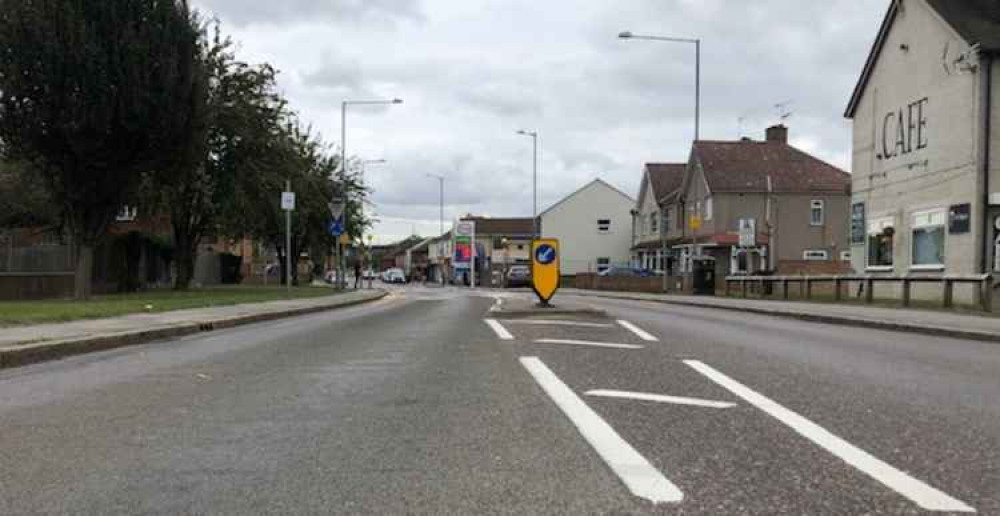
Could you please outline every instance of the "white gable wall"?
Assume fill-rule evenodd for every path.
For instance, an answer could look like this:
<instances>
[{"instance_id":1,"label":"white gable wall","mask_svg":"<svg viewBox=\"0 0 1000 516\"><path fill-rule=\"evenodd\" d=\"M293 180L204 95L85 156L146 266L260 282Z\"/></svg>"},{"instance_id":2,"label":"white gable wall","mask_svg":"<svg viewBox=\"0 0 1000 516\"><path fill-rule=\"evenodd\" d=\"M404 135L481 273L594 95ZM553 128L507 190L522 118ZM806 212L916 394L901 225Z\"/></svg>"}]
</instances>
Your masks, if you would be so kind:
<instances>
[{"instance_id":1,"label":"white gable wall","mask_svg":"<svg viewBox=\"0 0 1000 516\"><path fill-rule=\"evenodd\" d=\"M596 181L562 201L541 215L542 237L560 239L562 275L569 275L597 271L597 259L608 258L614 264L628 264L630 255L632 222L630 213L635 201L601 181ZM610 219L611 226L608 234L597 231L599 219Z\"/></svg>"}]
</instances>

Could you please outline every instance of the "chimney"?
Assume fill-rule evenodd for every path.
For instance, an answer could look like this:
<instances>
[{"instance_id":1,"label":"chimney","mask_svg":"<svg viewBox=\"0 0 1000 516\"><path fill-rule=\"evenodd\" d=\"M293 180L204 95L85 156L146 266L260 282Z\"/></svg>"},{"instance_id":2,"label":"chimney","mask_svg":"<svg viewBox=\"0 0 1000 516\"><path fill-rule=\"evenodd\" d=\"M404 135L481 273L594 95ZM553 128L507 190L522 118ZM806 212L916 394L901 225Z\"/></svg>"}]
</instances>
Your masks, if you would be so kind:
<instances>
[{"instance_id":1,"label":"chimney","mask_svg":"<svg viewBox=\"0 0 1000 516\"><path fill-rule=\"evenodd\" d=\"M766 142L775 142L787 144L788 142L788 128L782 124L777 124L779 125L772 126L766 129Z\"/></svg>"}]
</instances>

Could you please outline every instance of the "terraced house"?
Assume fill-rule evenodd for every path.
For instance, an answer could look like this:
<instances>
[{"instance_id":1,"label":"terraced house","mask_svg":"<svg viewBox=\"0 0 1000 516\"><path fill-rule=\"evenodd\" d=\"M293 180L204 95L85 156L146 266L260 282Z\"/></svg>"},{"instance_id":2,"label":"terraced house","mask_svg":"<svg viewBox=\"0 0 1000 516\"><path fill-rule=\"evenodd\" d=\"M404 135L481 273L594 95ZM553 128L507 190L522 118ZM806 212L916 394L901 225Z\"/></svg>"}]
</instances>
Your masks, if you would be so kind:
<instances>
[{"instance_id":1,"label":"terraced house","mask_svg":"<svg viewBox=\"0 0 1000 516\"><path fill-rule=\"evenodd\" d=\"M788 144L788 127L780 125L768 128L763 142L746 138L736 141L698 141L693 144L688 164L682 165L647 165L635 214L636 235L634 253L638 265L655 269L677 278L669 283L675 287L693 289L692 277L698 269L711 271L717 282L728 275L767 272L783 274L846 272L849 258L848 228L851 175Z\"/></svg>"}]
</instances>

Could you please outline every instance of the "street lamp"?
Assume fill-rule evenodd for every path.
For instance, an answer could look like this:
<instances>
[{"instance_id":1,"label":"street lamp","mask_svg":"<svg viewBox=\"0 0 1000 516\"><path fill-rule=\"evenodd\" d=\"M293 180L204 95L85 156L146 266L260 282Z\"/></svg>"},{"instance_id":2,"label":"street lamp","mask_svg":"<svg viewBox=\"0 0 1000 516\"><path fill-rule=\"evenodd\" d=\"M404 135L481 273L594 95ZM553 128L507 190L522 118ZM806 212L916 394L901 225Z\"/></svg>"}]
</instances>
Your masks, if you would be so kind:
<instances>
[{"instance_id":1,"label":"street lamp","mask_svg":"<svg viewBox=\"0 0 1000 516\"><path fill-rule=\"evenodd\" d=\"M618 37L623 40L632 39L637 39L658 41L675 43L694 44L696 56L695 73L695 108L694 141L697 142L700 137L700 59L701 40L696 38L681 38L661 36L635 34L629 31L624 31L619 33ZM666 241L665 237L666 231L662 229L663 223L662 216L658 213L660 230L661 244L661 254L662 270L664 278L663 283L663 290L667 291L666 262ZM697 253L697 244L695 246L696 251Z\"/></svg>"},{"instance_id":2,"label":"street lamp","mask_svg":"<svg viewBox=\"0 0 1000 516\"><path fill-rule=\"evenodd\" d=\"M440 230L441 232L439 238L444 237L444 176L428 172L426 177L432 177L438 180L439 192L438 198L441 209ZM444 285L444 262L445 264L444 253L438 252L438 273L440 277L441 284ZM440 252L443 240L438 243L438 249Z\"/></svg>"},{"instance_id":3,"label":"street lamp","mask_svg":"<svg viewBox=\"0 0 1000 516\"><path fill-rule=\"evenodd\" d=\"M347 165L346 135L347 133L347 107L350 105L383 105L402 104L404 100L397 98L393 99L359 100L342 100L342 118L341 159L340 168L342 173L346 176L348 170ZM338 240L337 247L339 256L338 260L340 284L341 289L345 288L344 277L346 270L341 242ZM345 231L347 226L346 214L345 217ZM346 199L344 201L346 205Z\"/></svg>"},{"instance_id":4,"label":"street lamp","mask_svg":"<svg viewBox=\"0 0 1000 516\"><path fill-rule=\"evenodd\" d=\"M538 165L538 133L535 131L518 130L517 134L531 137L533 141L533 239L538 239L540 235L539 234L537 208L537 187Z\"/></svg>"},{"instance_id":5,"label":"street lamp","mask_svg":"<svg viewBox=\"0 0 1000 516\"><path fill-rule=\"evenodd\" d=\"M625 31L618 34L619 39L636 39L660 41L678 43L686 43L695 45L696 57L695 84L695 141L699 140L700 132L700 51L701 39L682 38L635 34L629 31Z\"/></svg>"}]
</instances>

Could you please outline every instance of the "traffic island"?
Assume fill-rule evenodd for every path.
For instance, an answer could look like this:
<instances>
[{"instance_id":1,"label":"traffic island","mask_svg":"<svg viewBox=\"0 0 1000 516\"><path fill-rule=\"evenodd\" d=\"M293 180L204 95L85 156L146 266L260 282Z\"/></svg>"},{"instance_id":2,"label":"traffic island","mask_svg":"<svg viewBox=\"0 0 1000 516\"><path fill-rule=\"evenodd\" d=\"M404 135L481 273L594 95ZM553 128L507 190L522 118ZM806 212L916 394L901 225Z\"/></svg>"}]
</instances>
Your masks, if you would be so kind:
<instances>
[{"instance_id":1,"label":"traffic island","mask_svg":"<svg viewBox=\"0 0 1000 516\"><path fill-rule=\"evenodd\" d=\"M499 319L532 318L582 317L587 318L607 318L608 314L604 311L587 304L573 301L555 301L546 306L541 305L535 298L509 298L507 299L498 299L498 303L493 306L490 311L490 316Z\"/></svg>"}]
</instances>

